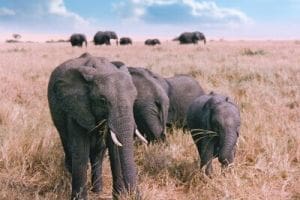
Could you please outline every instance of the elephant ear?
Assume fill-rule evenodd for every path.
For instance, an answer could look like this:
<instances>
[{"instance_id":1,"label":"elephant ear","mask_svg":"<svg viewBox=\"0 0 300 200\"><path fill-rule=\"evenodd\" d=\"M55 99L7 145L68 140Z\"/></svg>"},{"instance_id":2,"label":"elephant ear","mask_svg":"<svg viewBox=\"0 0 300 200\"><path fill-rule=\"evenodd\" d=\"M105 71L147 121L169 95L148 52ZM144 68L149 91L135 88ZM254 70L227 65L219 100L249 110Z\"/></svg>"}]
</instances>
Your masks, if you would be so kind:
<instances>
[{"instance_id":1,"label":"elephant ear","mask_svg":"<svg viewBox=\"0 0 300 200\"><path fill-rule=\"evenodd\" d=\"M92 130L95 126L95 119L91 111L90 101L88 91L88 84L94 80L96 70L93 68L85 66L81 66L83 67L74 68L67 71L64 77L60 79L55 83L54 88L55 95L59 102L60 102L61 108L81 126L88 130Z\"/></svg>"},{"instance_id":2,"label":"elephant ear","mask_svg":"<svg viewBox=\"0 0 300 200\"><path fill-rule=\"evenodd\" d=\"M205 129L210 130L211 130L212 126L211 127L212 123L213 107L213 97L210 97L204 105L202 111L201 116L202 114L202 120L203 118L202 124L206 125L205 126Z\"/></svg>"}]
</instances>

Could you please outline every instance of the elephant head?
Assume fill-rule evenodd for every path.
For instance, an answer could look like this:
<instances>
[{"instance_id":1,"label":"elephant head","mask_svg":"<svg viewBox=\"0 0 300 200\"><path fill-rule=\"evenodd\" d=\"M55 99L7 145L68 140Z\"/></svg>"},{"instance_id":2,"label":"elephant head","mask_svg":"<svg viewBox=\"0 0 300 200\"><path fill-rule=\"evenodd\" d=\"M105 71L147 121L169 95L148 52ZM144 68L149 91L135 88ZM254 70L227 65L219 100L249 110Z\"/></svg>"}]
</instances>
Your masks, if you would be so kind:
<instances>
[{"instance_id":1,"label":"elephant head","mask_svg":"<svg viewBox=\"0 0 300 200\"><path fill-rule=\"evenodd\" d=\"M50 78L48 89L48 97L51 114L54 122L60 134L63 143L63 138L72 135L76 142L76 136L86 138L94 131L98 123L106 120L110 133L107 137L115 143L108 143L110 154L111 166L113 174L114 193L119 193L125 190L130 191L135 190L136 186L136 177L137 175L133 152L133 136L135 129L135 124L133 112L133 107L137 94L136 89L129 74L119 70L113 66L110 62L103 58L98 58L92 57L88 54L84 54L83 56L66 62L57 67L53 72ZM85 187L86 172L78 172L83 169L73 164L85 162L84 158L76 155L72 161L72 190L74 195L79 192L78 190ZM74 126L72 133L66 133L61 130L70 130ZM65 127L65 120L72 122ZM84 144L84 149L90 149L85 147L91 143ZM83 141L79 138L79 144ZM73 146L72 151L77 150ZM79 150L81 156L83 150ZM76 131L82 131L80 134Z\"/></svg>"},{"instance_id":2,"label":"elephant head","mask_svg":"<svg viewBox=\"0 0 300 200\"><path fill-rule=\"evenodd\" d=\"M107 35L108 36L109 36L110 39L115 39L116 41L116 45L118 45L118 37L116 33L112 31L106 31L103 33Z\"/></svg>"},{"instance_id":3,"label":"elephant head","mask_svg":"<svg viewBox=\"0 0 300 200\"><path fill-rule=\"evenodd\" d=\"M219 148L218 157L219 161L223 166L227 166L229 164L233 162L235 154L235 148L239 134L240 123L240 113L238 108L229 98L224 96L211 93L210 95L212 96L207 102L203 109L206 111L207 117L207 125L208 129L218 133L219 137Z\"/></svg>"},{"instance_id":4,"label":"elephant head","mask_svg":"<svg viewBox=\"0 0 300 200\"><path fill-rule=\"evenodd\" d=\"M165 132L169 106L169 99L166 93L160 84L149 74L148 70L141 68L137 68L129 67L129 70L138 93L137 98L134 105L134 114L138 129L144 134L145 134L148 140L152 141L161 140L165 140Z\"/></svg>"},{"instance_id":5,"label":"elephant head","mask_svg":"<svg viewBox=\"0 0 300 200\"><path fill-rule=\"evenodd\" d=\"M199 41L203 40L205 45L206 43L206 39L203 33L199 32L200 31L197 31L193 32L194 36L193 34L194 41L198 41L199 39Z\"/></svg>"},{"instance_id":6,"label":"elephant head","mask_svg":"<svg viewBox=\"0 0 300 200\"><path fill-rule=\"evenodd\" d=\"M229 164L233 162L235 151L235 146L239 135L240 121L240 113L238 108L227 96L219 95L214 93L210 93L206 103L204 105L202 110L203 126L205 129L213 131L217 133L219 138L218 146L218 150L217 154L219 159L223 166L227 166Z\"/></svg>"}]
</instances>

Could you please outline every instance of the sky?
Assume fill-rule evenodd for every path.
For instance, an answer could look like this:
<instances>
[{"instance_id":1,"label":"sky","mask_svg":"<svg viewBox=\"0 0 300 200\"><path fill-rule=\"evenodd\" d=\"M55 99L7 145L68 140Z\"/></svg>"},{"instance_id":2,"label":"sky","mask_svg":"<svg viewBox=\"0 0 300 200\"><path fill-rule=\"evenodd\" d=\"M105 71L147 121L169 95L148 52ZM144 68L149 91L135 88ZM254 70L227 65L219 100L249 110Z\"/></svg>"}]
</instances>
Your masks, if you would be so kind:
<instances>
[{"instance_id":1,"label":"sky","mask_svg":"<svg viewBox=\"0 0 300 200\"><path fill-rule=\"evenodd\" d=\"M95 33L100 30L115 30L119 36L128 36L142 39L150 37L158 37L166 39L171 39L177 36L182 32L187 31L201 31L209 38L238 39L300 39L300 0L122 0L13 0L0 0L0 40L7 39L14 33L18 33L22 35L24 39L41 39L50 38L67 37L74 32L83 33L92 38Z\"/></svg>"}]
</instances>

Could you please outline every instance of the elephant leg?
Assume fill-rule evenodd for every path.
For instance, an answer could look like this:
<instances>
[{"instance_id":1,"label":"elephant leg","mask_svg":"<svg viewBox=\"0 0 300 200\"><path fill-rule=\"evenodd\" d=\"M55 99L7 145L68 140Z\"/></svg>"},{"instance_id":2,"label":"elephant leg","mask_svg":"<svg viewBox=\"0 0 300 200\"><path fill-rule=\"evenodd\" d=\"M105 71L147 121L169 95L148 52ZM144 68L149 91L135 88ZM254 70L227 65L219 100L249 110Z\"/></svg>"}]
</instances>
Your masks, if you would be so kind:
<instances>
[{"instance_id":1,"label":"elephant leg","mask_svg":"<svg viewBox=\"0 0 300 200\"><path fill-rule=\"evenodd\" d=\"M87 169L89 157L89 141L89 137L86 133L86 130L79 126L76 122L69 118L68 123L68 130L71 138L72 146L72 193L71 198L72 200L87 199Z\"/></svg>"},{"instance_id":2,"label":"elephant leg","mask_svg":"<svg viewBox=\"0 0 300 200\"><path fill-rule=\"evenodd\" d=\"M70 142L68 136L68 130L66 124L67 124L67 120L64 120L65 116L62 114L61 113L61 117L59 121L54 121L54 123L59 133L59 134L63 148L65 155L65 166L70 173L72 172L72 159L71 155Z\"/></svg>"},{"instance_id":3,"label":"elephant leg","mask_svg":"<svg viewBox=\"0 0 300 200\"><path fill-rule=\"evenodd\" d=\"M214 147L215 141L211 139L204 139L204 141L201 141L200 149L200 153L201 163L200 165L202 169L205 165L206 166L205 170L205 174L209 176L211 176L212 172L213 172L212 165L212 161L214 157Z\"/></svg>"},{"instance_id":4,"label":"elephant leg","mask_svg":"<svg viewBox=\"0 0 300 200\"><path fill-rule=\"evenodd\" d=\"M118 148L113 142L109 134L108 133L107 140L107 144L109 152L110 163L113 180L113 195L114 199L118 199L118 197L125 189L124 180L122 174L121 165L119 156L119 152Z\"/></svg>"},{"instance_id":5,"label":"elephant leg","mask_svg":"<svg viewBox=\"0 0 300 200\"><path fill-rule=\"evenodd\" d=\"M91 142L90 156L92 181L92 191L96 193L99 193L103 188L102 169L102 165L104 157L106 151L106 147L104 141L101 141L101 138L96 134L95 133L92 137Z\"/></svg>"}]
</instances>

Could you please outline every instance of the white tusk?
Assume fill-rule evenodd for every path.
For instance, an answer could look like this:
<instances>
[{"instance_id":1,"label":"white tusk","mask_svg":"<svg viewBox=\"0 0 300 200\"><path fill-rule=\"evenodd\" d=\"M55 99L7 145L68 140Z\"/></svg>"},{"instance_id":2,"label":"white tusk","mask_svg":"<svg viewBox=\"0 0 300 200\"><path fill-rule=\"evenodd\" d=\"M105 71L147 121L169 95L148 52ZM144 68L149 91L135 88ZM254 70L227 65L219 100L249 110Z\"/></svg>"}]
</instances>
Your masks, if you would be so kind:
<instances>
[{"instance_id":1,"label":"white tusk","mask_svg":"<svg viewBox=\"0 0 300 200\"><path fill-rule=\"evenodd\" d=\"M138 130L137 128L135 131L135 133L139 139L143 141L144 143L148 144L148 142L142 135Z\"/></svg>"},{"instance_id":2,"label":"white tusk","mask_svg":"<svg viewBox=\"0 0 300 200\"><path fill-rule=\"evenodd\" d=\"M119 146L123 146L122 145L117 138L115 133L111 130L110 129L111 135L111 137L115 145Z\"/></svg>"}]
</instances>

